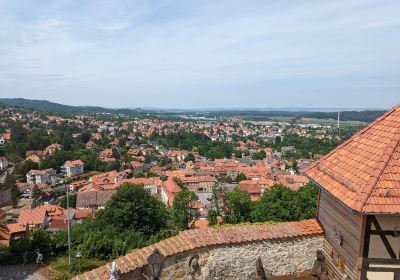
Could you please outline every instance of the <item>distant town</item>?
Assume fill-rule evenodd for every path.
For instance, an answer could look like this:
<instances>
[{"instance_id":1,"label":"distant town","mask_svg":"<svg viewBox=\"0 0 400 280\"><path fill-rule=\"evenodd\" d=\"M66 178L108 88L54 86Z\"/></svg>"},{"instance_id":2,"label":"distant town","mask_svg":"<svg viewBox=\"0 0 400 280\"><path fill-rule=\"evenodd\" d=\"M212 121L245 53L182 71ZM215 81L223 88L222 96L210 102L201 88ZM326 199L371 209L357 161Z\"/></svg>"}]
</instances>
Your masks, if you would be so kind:
<instances>
[{"instance_id":1,"label":"distant town","mask_svg":"<svg viewBox=\"0 0 400 280\"><path fill-rule=\"evenodd\" d=\"M358 120L342 120L337 112L330 114L336 118L314 118L282 113L269 116L253 114L251 118L244 114L209 116L198 116L181 112L174 116L148 112L141 114L99 112L79 113L4 105L0 108L0 207L0 242L4 246L0 263L20 263L25 252L35 259L35 250L40 250L50 264L51 272L66 279L83 270L76 262L67 264L67 256L79 252L85 260L84 271L130 251L174 235L179 231L194 228L203 229L217 225L253 222L290 221L309 219L315 216L318 188L301 172L349 138L369 122ZM72 234L68 237L68 228Z\"/></svg>"}]
</instances>

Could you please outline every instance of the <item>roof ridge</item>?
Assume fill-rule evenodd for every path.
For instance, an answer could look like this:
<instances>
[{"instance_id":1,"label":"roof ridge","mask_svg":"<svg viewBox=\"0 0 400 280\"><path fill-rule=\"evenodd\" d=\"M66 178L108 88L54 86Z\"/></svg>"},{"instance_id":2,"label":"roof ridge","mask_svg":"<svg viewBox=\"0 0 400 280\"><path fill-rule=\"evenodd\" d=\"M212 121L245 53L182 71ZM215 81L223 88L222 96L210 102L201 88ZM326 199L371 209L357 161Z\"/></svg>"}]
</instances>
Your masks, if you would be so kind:
<instances>
[{"instance_id":1,"label":"roof ridge","mask_svg":"<svg viewBox=\"0 0 400 280\"><path fill-rule=\"evenodd\" d=\"M302 170L303 173L313 168L318 165L321 161L326 159L328 158L338 150L346 146L350 143L354 141L353 139L358 136L363 134L373 127L376 124L384 119L391 114L400 109L400 103L396 105L392 108L392 109L383 114L383 115L372 122L355 134L350 138L341 144L324 156L308 167Z\"/></svg>"},{"instance_id":2,"label":"roof ridge","mask_svg":"<svg viewBox=\"0 0 400 280\"><path fill-rule=\"evenodd\" d=\"M365 200L360 210L360 212L362 211L370 199L373 191L380 180L381 179L386 168L392 159L396 151L400 145L400 127L398 127L395 133L397 137L390 142L394 142L393 146L389 145L387 146L383 155L381 156L383 157L387 156L387 158L382 162L384 162L384 166L383 167L379 172L379 176L373 177L370 178L372 179L370 189L368 189L368 195ZM363 195L361 195L362 199Z\"/></svg>"}]
</instances>

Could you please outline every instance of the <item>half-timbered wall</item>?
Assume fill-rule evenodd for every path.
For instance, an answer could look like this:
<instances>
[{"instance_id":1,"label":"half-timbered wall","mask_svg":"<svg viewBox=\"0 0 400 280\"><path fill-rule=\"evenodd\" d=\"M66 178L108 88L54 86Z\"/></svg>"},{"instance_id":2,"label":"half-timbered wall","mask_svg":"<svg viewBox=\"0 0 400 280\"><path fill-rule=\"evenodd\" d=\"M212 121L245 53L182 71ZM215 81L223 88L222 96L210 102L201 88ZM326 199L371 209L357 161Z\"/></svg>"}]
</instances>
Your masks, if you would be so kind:
<instances>
[{"instance_id":1,"label":"half-timbered wall","mask_svg":"<svg viewBox=\"0 0 400 280\"><path fill-rule=\"evenodd\" d=\"M384 234L388 244L385 245L380 235L377 234L377 229L373 222L371 225L371 232L375 234L371 234L370 238L368 254L368 258L373 259L393 259L394 257L399 258L400 246L400 216L392 216L374 215L382 231L380 231ZM394 272L388 271L384 272L372 271L368 271L367 276L368 280L390 280L395 279ZM369 268L380 267L396 268L400 269L400 264L370 264ZM393 231L398 232L399 236L391 234L385 234ZM389 247L392 252L392 257L390 254L387 247Z\"/></svg>"},{"instance_id":2,"label":"half-timbered wall","mask_svg":"<svg viewBox=\"0 0 400 280\"><path fill-rule=\"evenodd\" d=\"M325 231L325 236L324 253L328 267L328 279L341 280L347 275L348 279L358 279L359 275L358 265L357 262L360 255L362 224L363 219L362 215L353 213L348 210L323 190L321 190L318 212L318 218ZM340 243L340 236L342 236L342 240Z\"/></svg>"}]
</instances>

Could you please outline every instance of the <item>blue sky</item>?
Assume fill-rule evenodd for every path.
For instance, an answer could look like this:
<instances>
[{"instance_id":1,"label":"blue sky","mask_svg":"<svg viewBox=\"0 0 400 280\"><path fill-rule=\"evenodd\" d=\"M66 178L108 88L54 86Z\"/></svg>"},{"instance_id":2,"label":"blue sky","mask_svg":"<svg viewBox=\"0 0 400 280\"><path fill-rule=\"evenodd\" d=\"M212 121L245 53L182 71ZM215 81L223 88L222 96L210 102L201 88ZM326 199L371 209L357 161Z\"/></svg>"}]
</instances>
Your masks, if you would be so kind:
<instances>
[{"instance_id":1,"label":"blue sky","mask_svg":"<svg viewBox=\"0 0 400 280\"><path fill-rule=\"evenodd\" d=\"M297 1L289 0L238 1L234 0L220 1L162 1L39 0L0 0L0 96L42 99L73 105L97 105L109 107L215 108L324 107L367 108L388 108L400 102L400 1L374 0Z\"/></svg>"}]
</instances>

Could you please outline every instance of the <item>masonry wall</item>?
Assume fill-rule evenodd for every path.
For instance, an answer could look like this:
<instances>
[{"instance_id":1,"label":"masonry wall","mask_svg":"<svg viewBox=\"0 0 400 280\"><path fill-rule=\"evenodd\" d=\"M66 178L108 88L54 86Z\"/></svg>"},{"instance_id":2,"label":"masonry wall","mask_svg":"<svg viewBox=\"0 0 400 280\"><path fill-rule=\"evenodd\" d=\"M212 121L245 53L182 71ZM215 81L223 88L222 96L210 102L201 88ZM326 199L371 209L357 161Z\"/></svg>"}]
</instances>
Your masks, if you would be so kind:
<instances>
[{"instance_id":1,"label":"masonry wall","mask_svg":"<svg viewBox=\"0 0 400 280\"><path fill-rule=\"evenodd\" d=\"M294 274L310 270L313 268L313 264L316 258L316 250L322 250L323 242L323 236L320 235L279 240L271 240L259 242L254 242L236 245L212 246L183 253L172 256L165 259L161 279L170 280L176 279L189 280L197 280L213 279L217 280L230 279L253 279L256 274L256 260L260 256L267 276L276 276ZM140 275L147 272L147 266L129 273L128 275L124 275L124 279L146 279ZM190 270L190 265L195 258L200 266Z\"/></svg>"},{"instance_id":2,"label":"masonry wall","mask_svg":"<svg viewBox=\"0 0 400 280\"><path fill-rule=\"evenodd\" d=\"M247 225L182 231L176 236L161 241L155 244L139 249L119 258L114 261L122 280L134 280L150 279L148 260L159 260L163 266L160 280L167 280L178 279L183 280L228 279L254 279L257 269L257 259L260 258L267 277L295 274L311 270L316 259L317 250L322 250L324 237L323 230L318 221L313 219L304 221L259 225ZM76 280L104 280L109 279L112 265L110 263L106 265L87 272L74 278Z\"/></svg>"},{"instance_id":3,"label":"masonry wall","mask_svg":"<svg viewBox=\"0 0 400 280\"><path fill-rule=\"evenodd\" d=\"M1 207L11 204L11 189L7 189L9 190L0 191L0 207Z\"/></svg>"}]
</instances>

